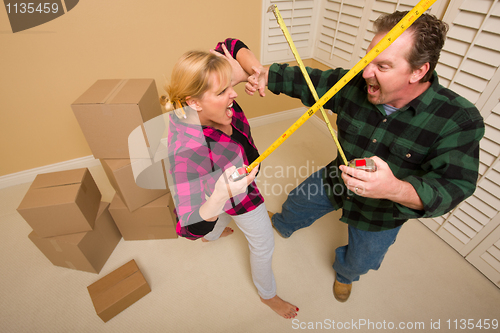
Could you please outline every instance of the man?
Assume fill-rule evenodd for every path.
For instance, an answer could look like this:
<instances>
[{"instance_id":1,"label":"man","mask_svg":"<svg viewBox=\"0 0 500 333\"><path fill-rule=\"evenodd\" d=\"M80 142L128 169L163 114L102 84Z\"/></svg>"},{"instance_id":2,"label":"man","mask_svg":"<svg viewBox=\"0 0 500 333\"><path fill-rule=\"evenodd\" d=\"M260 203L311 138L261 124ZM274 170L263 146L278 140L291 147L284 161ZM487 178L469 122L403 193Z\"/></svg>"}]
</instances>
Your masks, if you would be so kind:
<instances>
[{"instance_id":1,"label":"man","mask_svg":"<svg viewBox=\"0 0 500 333\"><path fill-rule=\"evenodd\" d=\"M273 226L285 239L297 230L311 225L317 219L334 210L343 209L341 220L348 224L349 236L348 245L337 248L333 268L336 274L333 290L336 299L344 303L351 293L352 283L371 269L378 269L388 249L394 242L401 227L408 219L436 217L448 212L474 192L478 175L479 155L479 142L484 133L484 121L474 105L455 93L439 85L437 75L434 70L446 37L447 25L430 14L424 14L384 51L323 106L337 114L338 136L348 160L356 158L373 158L377 168L375 173L343 166L339 156L323 169L313 174L289 194L281 212L272 217ZM274 94L284 93L301 100L308 107L315 103L298 67L290 67L286 64L274 64L269 68L260 70L259 84L247 85L247 91L251 94L257 90L263 95L263 81ZM343 69L322 71L307 68L319 96L323 95L348 71ZM396 12L382 17L375 22L376 34L369 46L368 52L402 19L406 12Z\"/></svg>"}]
</instances>

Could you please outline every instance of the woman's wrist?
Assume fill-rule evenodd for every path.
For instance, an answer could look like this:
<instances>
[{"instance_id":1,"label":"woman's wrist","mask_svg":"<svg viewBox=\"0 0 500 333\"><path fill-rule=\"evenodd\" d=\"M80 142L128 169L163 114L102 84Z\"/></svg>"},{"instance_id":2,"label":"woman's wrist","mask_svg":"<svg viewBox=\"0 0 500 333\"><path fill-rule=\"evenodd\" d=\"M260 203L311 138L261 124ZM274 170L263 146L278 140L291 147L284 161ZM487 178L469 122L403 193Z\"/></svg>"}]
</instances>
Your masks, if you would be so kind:
<instances>
[{"instance_id":1,"label":"woman's wrist","mask_svg":"<svg viewBox=\"0 0 500 333\"><path fill-rule=\"evenodd\" d=\"M200 208L200 215L204 220L209 221L215 221L220 213L222 212L225 204L228 199L228 196L221 193L216 188L212 194L207 200Z\"/></svg>"},{"instance_id":2,"label":"woman's wrist","mask_svg":"<svg viewBox=\"0 0 500 333\"><path fill-rule=\"evenodd\" d=\"M212 194L207 200L208 202L209 200L211 204L219 206L221 205L223 206L227 200L229 200L230 195L229 197L228 191L226 191L223 193L221 193L225 191L220 191L218 188L215 188Z\"/></svg>"}]
</instances>

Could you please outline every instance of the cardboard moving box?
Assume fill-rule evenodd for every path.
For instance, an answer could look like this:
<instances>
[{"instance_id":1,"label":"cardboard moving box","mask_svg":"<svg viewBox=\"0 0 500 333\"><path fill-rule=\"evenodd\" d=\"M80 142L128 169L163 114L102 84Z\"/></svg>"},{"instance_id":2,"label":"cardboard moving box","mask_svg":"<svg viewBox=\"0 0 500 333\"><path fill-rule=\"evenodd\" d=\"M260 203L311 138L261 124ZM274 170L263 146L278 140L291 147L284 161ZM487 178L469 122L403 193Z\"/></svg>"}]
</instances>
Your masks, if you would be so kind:
<instances>
[{"instance_id":1,"label":"cardboard moving box","mask_svg":"<svg viewBox=\"0 0 500 333\"><path fill-rule=\"evenodd\" d=\"M173 201L170 193L163 196L144 206L139 208L131 213L118 195L115 195L109 208L110 212L114 219L116 224L125 240L138 240L161 239L177 238L176 229L176 219L173 213L174 207Z\"/></svg>"},{"instance_id":2,"label":"cardboard moving box","mask_svg":"<svg viewBox=\"0 0 500 333\"><path fill-rule=\"evenodd\" d=\"M46 238L42 238L37 235L35 231L31 232L28 237L39 249L54 265L84 271L95 273L99 273L121 239L121 235L114 222L108 210L110 203L101 202L99 212L95 224L95 229L92 231L67 235Z\"/></svg>"},{"instance_id":3,"label":"cardboard moving box","mask_svg":"<svg viewBox=\"0 0 500 333\"><path fill-rule=\"evenodd\" d=\"M33 229L39 237L48 237L89 231L93 229L96 217L99 209L101 194L92 176L87 168L78 169L37 175L22 201L17 210L20 214Z\"/></svg>"},{"instance_id":4,"label":"cardboard moving box","mask_svg":"<svg viewBox=\"0 0 500 333\"><path fill-rule=\"evenodd\" d=\"M105 323L147 294L151 291L149 286L134 260L131 261L114 271L87 287L95 309L97 314Z\"/></svg>"},{"instance_id":5,"label":"cardboard moving box","mask_svg":"<svg viewBox=\"0 0 500 333\"><path fill-rule=\"evenodd\" d=\"M163 114L159 101L159 96L154 79L134 79L122 80L116 79L114 80L98 80L72 104L72 108L88 144L95 158L129 158L128 136L137 128L141 127L144 133L147 133L145 140L151 150L155 151L160 143L162 133L161 129L145 132L144 123ZM145 152L146 156L134 156L134 158L150 158L150 154L147 149L139 151Z\"/></svg>"},{"instance_id":6,"label":"cardboard moving box","mask_svg":"<svg viewBox=\"0 0 500 333\"><path fill-rule=\"evenodd\" d=\"M169 191L167 181L165 176L162 176L164 190L158 189L146 189L138 186L135 181L132 168L132 163L135 163L129 159L101 159L100 162L111 184L121 199L126 205L130 211L133 211L168 193Z\"/></svg>"}]
</instances>

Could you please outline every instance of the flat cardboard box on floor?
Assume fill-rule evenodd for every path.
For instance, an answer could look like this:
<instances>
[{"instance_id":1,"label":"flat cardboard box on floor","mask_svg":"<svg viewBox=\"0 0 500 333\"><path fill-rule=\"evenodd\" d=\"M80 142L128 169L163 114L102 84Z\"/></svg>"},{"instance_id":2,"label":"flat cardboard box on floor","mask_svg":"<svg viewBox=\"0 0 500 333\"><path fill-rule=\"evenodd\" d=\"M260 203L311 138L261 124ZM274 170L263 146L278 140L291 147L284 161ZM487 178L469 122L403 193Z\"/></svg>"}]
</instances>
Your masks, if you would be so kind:
<instances>
[{"instance_id":1,"label":"flat cardboard box on floor","mask_svg":"<svg viewBox=\"0 0 500 333\"><path fill-rule=\"evenodd\" d=\"M109 203L101 202L99 212L95 223L95 227L92 231L67 235L46 238L42 238L37 235L35 231L31 232L28 237L39 249L54 265L84 271L95 273L99 273L121 239L121 235L112 218L109 212Z\"/></svg>"},{"instance_id":2,"label":"flat cardboard box on floor","mask_svg":"<svg viewBox=\"0 0 500 333\"><path fill-rule=\"evenodd\" d=\"M176 229L176 219L173 213L174 206L171 194L169 193L132 212L131 213L118 195L115 195L111 203L109 210L114 219L117 226L125 240L141 240L177 238Z\"/></svg>"},{"instance_id":3,"label":"flat cardboard box on floor","mask_svg":"<svg viewBox=\"0 0 500 333\"><path fill-rule=\"evenodd\" d=\"M147 294L151 291L149 286L134 260L131 261L92 284L87 287L95 309L97 314L105 323Z\"/></svg>"},{"instance_id":4,"label":"flat cardboard box on floor","mask_svg":"<svg viewBox=\"0 0 500 333\"><path fill-rule=\"evenodd\" d=\"M168 193L169 191L167 182L160 164L160 171L164 189L146 189L138 186L135 181L132 166L133 161L129 159L101 159L100 162L112 186L115 190L117 194L131 212L143 206Z\"/></svg>"},{"instance_id":5,"label":"flat cardboard box on floor","mask_svg":"<svg viewBox=\"0 0 500 333\"><path fill-rule=\"evenodd\" d=\"M159 97L154 79L130 79L126 80L114 79L97 81L71 105L82 131L93 154L96 159L107 158L129 158L129 135L140 126L143 133L147 134L140 144L145 143L153 152L159 146L163 129L145 130L144 123L162 114ZM138 149L145 156L134 156L134 158L151 158L151 152L147 149Z\"/></svg>"},{"instance_id":6,"label":"flat cardboard box on floor","mask_svg":"<svg viewBox=\"0 0 500 333\"><path fill-rule=\"evenodd\" d=\"M50 237L93 230L96 217L100 206L101 194L92 176L87 168L78 169L42 174L37 175L22 201L17 210L20 214L33 229L39 237Z\"/></svg>"}]
</instances>

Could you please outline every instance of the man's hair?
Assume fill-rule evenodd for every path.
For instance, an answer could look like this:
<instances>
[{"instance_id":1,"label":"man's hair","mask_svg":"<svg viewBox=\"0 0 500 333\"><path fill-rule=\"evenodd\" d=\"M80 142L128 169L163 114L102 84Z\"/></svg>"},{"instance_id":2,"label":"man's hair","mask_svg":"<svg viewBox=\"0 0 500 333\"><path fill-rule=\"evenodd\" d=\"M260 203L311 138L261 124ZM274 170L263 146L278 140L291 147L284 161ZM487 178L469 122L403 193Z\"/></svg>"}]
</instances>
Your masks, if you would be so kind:
<instances>
[{"instance_id":1,"label":"man's hair","mask_svg":"<svg viewBox=\"0 0 500 333\"><path fill-rule=\"evenodd\" d=\"M423 13L407 30L413 34L414 42L413 46L410 51L406 56L412 70L416 70L426 63L430 64L429 70L419 82L425 82L429 81L437 64L442 47L443 47L448 29L448 24L438 19L434 15ZM381 16L374 22L374 26L376 34L389 32L409 11L397 11L391 14Z\"/></svg>"}]
</instances>

